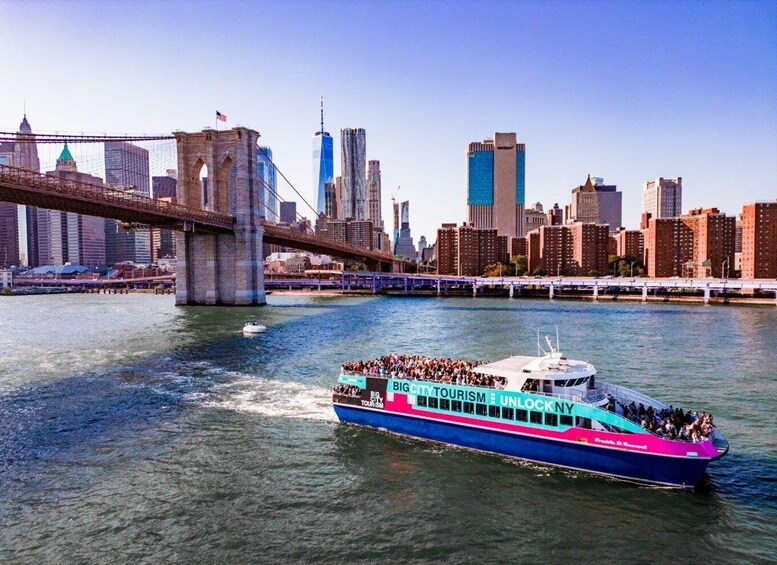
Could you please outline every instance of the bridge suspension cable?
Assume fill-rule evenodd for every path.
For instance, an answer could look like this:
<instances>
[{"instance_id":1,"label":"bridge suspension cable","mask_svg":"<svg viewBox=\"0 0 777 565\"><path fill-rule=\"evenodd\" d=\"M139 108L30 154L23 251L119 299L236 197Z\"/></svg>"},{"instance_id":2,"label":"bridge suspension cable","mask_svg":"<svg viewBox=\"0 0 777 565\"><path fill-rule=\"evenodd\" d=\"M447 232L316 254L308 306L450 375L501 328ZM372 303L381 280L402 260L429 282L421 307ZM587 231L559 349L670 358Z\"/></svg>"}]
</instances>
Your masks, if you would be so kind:
<instances>
[{"instance_id":1,"label":"bridge suspension cable","mask_svg":"<svg viewBox=\"0 0 777 565\"><path fill-rule=\"evenodd\" d=\"M145 141L168 140L176 139L171 135L165 135L159 134L155 135L144 134L138 135L128 134L124 135L90 134L59 134L61 133L47 134L34 133L30 134L20 134L16 132L0 132L0 142L27 143L50 143L54 144L69 143L96 143L122 141Z\"/></svg>"},{"instance_id":2,"label":"bridge suspension cable","mask_svg":"<svg viewBox=\"0 0 777 565\"><path fill-rule=\"evenodd\" d=\"M285 175L272 160L267 154L261 146L259 146L260 151L262 152L273 167L281 176L307 206L312 210L314 218L318 216L318 212L296 188L289 180Z\"/></svg>"}]
</instances>

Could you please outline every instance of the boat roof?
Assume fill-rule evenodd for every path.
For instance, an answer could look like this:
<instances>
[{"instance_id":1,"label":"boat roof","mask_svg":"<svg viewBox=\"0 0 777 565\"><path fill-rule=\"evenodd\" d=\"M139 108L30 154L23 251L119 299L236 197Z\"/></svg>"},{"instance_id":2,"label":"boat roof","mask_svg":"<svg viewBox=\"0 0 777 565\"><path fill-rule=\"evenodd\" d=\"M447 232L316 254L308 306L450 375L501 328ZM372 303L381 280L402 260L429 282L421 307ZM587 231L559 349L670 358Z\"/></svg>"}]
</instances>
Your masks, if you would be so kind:
<instances>
[{"instance_id":1,"label":"boat roof","mask_svg":"<svg viewBox=\"0 0 777 565\"><path fill-rule=\"evenodd\" d=\"M522 377L534 378L541 376L559 377L572 373L588 374L596 374L595 368L589 363L584 361L570 360L555 352L541 357L527 356L515 356L478 366L472 370L477 373L508 378Z\"/></svg>"}]
</instances>

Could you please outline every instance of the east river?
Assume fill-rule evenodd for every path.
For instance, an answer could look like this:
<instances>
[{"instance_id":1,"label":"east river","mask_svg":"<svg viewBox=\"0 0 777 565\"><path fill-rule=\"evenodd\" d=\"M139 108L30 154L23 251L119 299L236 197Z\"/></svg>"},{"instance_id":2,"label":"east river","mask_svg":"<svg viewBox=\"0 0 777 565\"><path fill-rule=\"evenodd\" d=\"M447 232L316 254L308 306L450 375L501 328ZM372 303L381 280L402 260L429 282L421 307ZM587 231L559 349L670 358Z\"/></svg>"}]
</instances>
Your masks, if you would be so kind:
<instances>
[{"instance_id":1,"label":"east river","mask_svg":"<svg viewBox=\"0 0 777 565\"><path fill-rule=\"evenodd\" d=\"M406 563L431 561L451 563L766 562L777 558L777 308L654 304L606 304L522 299L346 298L271 296L265 308L176 308L170 295L69 295L0 298L0 563ZM396 351L494 360L513 354L535 354L537 328L552 333L560 326L562 350L572 358L591 360L603 377L681 406L710 411L731 444L730 455L708 467L709 477L694 493L647 487L529 464L338 424L331 406L330 390L342 361ZM253 316L270 328L264 335L246 338L241 333L243 322Z\"/></svg>"}]
</instances>

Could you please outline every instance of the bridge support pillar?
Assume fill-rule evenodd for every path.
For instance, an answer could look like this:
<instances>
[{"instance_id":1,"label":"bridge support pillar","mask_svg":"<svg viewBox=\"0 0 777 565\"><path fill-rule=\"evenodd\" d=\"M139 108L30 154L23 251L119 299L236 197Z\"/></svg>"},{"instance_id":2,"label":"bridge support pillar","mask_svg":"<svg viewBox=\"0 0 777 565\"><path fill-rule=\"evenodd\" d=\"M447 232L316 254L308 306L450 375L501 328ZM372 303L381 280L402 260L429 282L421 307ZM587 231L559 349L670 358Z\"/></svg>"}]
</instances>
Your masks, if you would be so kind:
<instances>
[{"instance_id":1,"label":"bridge support pillar","mask_svg":"<svg viewBox=\"0 0 777 565\"><path fill-rule=\"evenodd\" d=\"M436 292L438 297L441 296L441 282L439 278L438 278L436 282Z\"/></svg>"},{"instance_id":2,"label":"bridge support pillar","mask_svg":"<svg viewBox=\"0 0 777 565\"><path fill-rule=\"evenodd\" d=\"M472 294L475 299L477 296L477 286L475 282L473 280L473 288L472 290L473 294Z\"/></svg>"},{"instance_id":3,"label":"bridge support pillar","mask_svg":"<svg viewBox=\"0 0 777 565\"><path fill-rule=\"evenodd\" d=\"M514 297L514 285L512 282L509 286L509 297L512 298Z\"/></svg>"},{"instance_id":4,"label":"bridge support pillar","mask_svg":"<svg viewBox=\"0 0 777 565\"><path fill-rule=\"evenodd\" d=\"M596 302L598 302L599 294L598 284L596 283L594 283L593 290L593 300Z\"/></svg>"},{"instance_id":5,"label":"bridge support pillar","mask_svg":"<svg viewBox=\"0 0 777 565\"><path fill-rule=\"evenodd\" d=\"M178 156L178 177L177 192L178 202L182 205L235 216L234 231L223 233L182 232L176 235L178 261L176 269L176 305L265 305L263 246L264 230L261 223L259 205L259 183L256 161L258 132L247 128L237 127L230 130L218 131L209 130L193 133L175 132ZM206 164L208 172L207 193L203 190L199 175Z\"/></svg>"},{"instance_id":6,"label":"bridge support pillar","mask_svg":"<svg viewBox=\"0 0 777 565\"><path fill-rule=\"evenodd\" d=\"M642 296L642 302L647 302L648 296L648 292L647 283L643 283Z\"/></svg>"},{"instance_id":7,"label":"bridge support pillar","mask_svg":"<svg viewBox=\"0 0 777 565\"><path fill-rule=\"evenodd\" d=\"M708 282L704 289L704 304L709 304L710 302L710 287Z\"/></svg>"},{"instance_id":8,"label":"bridge support pillar","mask_svg":"<svg viewBox=\"0 0 777 565\"><path fill-rule=\"evenodd\" d=\"M552 282L549 286L549 298L552 299L554 298L554 286Z\"/></svg>"}]
</instances>

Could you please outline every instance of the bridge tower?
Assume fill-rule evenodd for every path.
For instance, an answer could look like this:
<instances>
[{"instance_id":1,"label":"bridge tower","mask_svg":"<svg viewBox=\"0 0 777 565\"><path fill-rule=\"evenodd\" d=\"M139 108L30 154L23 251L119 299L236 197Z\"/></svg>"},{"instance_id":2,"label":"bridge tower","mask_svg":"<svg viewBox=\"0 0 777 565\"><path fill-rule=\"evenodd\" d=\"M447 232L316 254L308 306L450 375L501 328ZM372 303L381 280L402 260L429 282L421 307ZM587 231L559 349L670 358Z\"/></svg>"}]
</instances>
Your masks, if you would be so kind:
<instances>
[{"instance_id":1,"label":"bridge tower","mask_svg":"<svg viewBox=\"0 0 777 565\"><path fill-rule=\"evenodd\" d=\"M244 127L236 127L229 130L220 131L208 129L196 133L175 132L178 160L177 200L179 204L233 215L236 219L233 233L218 233L178 232L176 236L177 266L176 305L252 305L265 304L262 242L264 234L260 216L259 182L256 163L258 132ZM200 182L203 165L207 165L207 183Z\"/></svg>"}]
</instances>

